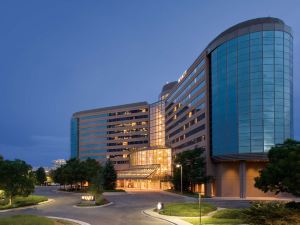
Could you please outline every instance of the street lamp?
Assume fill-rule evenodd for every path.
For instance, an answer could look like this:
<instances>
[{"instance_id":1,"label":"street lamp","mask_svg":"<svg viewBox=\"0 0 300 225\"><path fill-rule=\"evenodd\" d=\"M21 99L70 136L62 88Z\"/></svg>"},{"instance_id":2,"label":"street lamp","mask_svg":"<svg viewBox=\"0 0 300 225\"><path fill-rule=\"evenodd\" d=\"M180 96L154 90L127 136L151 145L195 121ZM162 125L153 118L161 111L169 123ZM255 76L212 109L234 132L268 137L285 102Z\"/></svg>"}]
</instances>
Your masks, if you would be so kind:
<instances>
[{"instance_id":1,"label":"street lamp","mask_svg":"<svg viewBox=\"0 0 300 225\"><path fill-rule=\"evenodd\" d=\"M201 204L201 192L199 192L199 224L202 225L202 220L201 219L202 215Z\"/></svg>"},{"instance_id":2,"label":"street lamp","mask_svg":"<svg viewBox=\"0 0 300 225\"><path fill-rule=\"evenodd\" d=\"M183 171L182 170L182 165L180 164L176 164L176 168L179 168L180 166L181 172L181 194L183 194L183 188L182 175Z\"/></svg>"}]
</instances>

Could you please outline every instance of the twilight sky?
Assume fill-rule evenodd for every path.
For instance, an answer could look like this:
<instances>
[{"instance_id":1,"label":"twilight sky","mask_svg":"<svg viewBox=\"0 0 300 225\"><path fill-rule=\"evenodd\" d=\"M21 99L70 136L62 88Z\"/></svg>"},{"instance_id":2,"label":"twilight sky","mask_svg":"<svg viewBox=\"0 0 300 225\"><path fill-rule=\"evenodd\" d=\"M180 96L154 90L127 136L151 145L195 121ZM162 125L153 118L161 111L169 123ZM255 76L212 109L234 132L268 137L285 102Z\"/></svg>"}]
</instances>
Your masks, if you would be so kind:
<instances>
[{"instance_id":1,"label":"twilight sky","mask_svg":"<svg viewBox=\"0 0 300 225\"><path fill-rule=\"evenodd\" d=\"M35 166L49 166L54 159L69 157L69 129L70 119L73 112L87 109L141 101L155 102L163 84L175 80L188 68L209 42L221 32L235 24L252 18L269 16L281 18L294 29L294 108L295 138L300 140L300 79L299 75L300 65L300 0L252 0L245 1L235 0L212 0L208 1L192 0L187 1L181 0L118 0L106 1L55 0L49 1L13 0L0 2L0 129L0 154L9 159L20 158Z\"/></svg>"}]
</instances>

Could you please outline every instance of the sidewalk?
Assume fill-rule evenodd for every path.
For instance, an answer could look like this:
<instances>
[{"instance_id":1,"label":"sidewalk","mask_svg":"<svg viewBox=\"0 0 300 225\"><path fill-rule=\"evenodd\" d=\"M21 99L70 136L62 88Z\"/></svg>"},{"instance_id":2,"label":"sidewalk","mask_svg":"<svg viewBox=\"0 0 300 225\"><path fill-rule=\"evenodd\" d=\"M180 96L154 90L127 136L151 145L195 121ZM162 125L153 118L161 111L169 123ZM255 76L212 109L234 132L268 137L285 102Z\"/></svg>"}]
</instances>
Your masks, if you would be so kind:
<instances>
[{"instance_id":1,"label":"sidewalk","mask_svg":"<svg viewBox=\"0 0 300 225\"><path fill-rule=\"evenodd\" d=\"M143 213L148 216L158 219L163 220L175 225L192 225L192 224L188 222L183 220L185 218L200 218L198 217L186 217L170 216L162 215L158 213L153 211L155 209L146 209L148 210L144 210ZM207 218L211 218L216 212L220 210L224 210L224 208L218 208L218 209L206 215L201 217L202 219ZM240 224L243 225L248 225L246 224Z\"/></svg>"},{"instance_id":2,"label":"sidewalk","mask_svg":"<svg viewBox=\"0 0 300 225\"><path fill-rule=\"evenodd\" d=\"M142 211L145 215L158 219L163 220L175 225L191 225L191 223L189 223L183 220L179 217L175 216L170 216L162 215L153 211L153 209L149 209Z\"/></svg>"}]
</instances>

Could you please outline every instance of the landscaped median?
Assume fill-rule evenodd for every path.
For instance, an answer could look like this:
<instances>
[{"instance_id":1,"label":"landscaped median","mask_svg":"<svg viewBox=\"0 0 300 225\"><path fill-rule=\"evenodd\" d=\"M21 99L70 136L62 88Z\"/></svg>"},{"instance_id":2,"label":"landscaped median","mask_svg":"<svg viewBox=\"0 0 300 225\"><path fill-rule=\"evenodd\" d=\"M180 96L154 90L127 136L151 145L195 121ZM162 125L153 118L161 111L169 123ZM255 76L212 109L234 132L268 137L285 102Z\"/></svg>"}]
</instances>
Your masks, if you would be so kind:
<instances>
[{"instance_id":1,"label":"landscaped median","mask_svg":"<svg viewBox=\"0 0 300 225\"><path fill-rule=\"evenodd\" d=\"M100 194L98 195L94 195L96 196L89 195L95 199L91 200L83 200L81 201L77 204L75 205L78 207L92 207L101 206L109 203L109 201L104 198L102 194L100 196Z\"/></svg>"},{"instance_id":2,"label":"landscaped median","mask_svg":"<svg viewBox=\"0 0 300 225\"><path fill-rule=\"evenodd\" d=\"M252 203L249 208L241 209L231 209L217 208L211 204L205 203L201 203L201 224L204 225L208 224L213 225L223 224L230 225L248 224L251 225L267 225L271 224L276 225L300 225L300 203L293 202L271 201L267 202L257 201ZM175 224L187 224L200 225L200 211L198 203L167 203L159 212L156 208L154 212L150 210L143 211L148 215L158 218L169 221Z\"/></svg>"},{"instance_id":3,"label":"landscaped median","mask_svg":"<svg viewBox=\"0 0 300 225\"><path fill-rule=\"evenodd\" d=\"M68 220L57 218L50 218L38 216L28 215L17 215L13 216L1 218L0 219L0 225L78 225L81 223L77 223L70 220Z\"/></svg>"},{"instance_id":4,"label":"landscaped median","mask_svg":"<svg viewBox=\"0 0 300 225\"><path fill-rule=\"evenodd\" d=\"M199 205L198 203L169 203L164 205L164 209L159 212L159 213L163 215L174 216L187 217L191 217L200 216ZM203 216L206 215L211 212L217 210L217 207L213 205L206 203L201 203L201 211Z\"/></svg>"},{"instance_id":5,"label":"landscaped median","mask_svg":"<svg viewBox=\"0 0 300 225\"><path fill-rule=\"evenodd\" d=\"M32 195L28 195L30 196L24 197L18 196L14 198L13 197L12 203L11 205L7 204L9 203L7 199L0 200L0 211L9 209L18 208L22 207L35 205L48 201L48 198L44 196Z\"/></svg>"},{"instance_id":6,"label":"landscaped median","mask_svg":"<svg viewBox=\"0 0 300 225\"><path fill-rule=\"evenodd\" d=\"M210 216L206 216L203 218L201 218L201 223L203 224L218 225L216 224L231 225L236 225L243 224L242 217L242 209L221 209L211 213L211 215ZM198 218L184 218L182 219L194 225L199 225L200 223L200 219Z\"/></svg>"},{"instance_id":7,"label":"landscaped median","mask_svg":"<svg viewBox=\"0 0 300 225\"><path fill-rule=\"evenodd\" d=\"M81 201L77 203L74 207L86 207L84 208L102 207L107 206L113 204L113 203L108 201L108 200L104 198L102 194L90 195L90 194L81 197Z\"/></svg>"},{"instance_id":8,"label":"landscaped median","mask_svg":"<svg viewBox=\"0 0 300 225\"><path fill-rule=\"evenodd\" d=\"M242 221L238 218L240 218L240 209L217 209L217 207L211 204L205 203L201 203L201 224L211 224L209 225L217 224L223 224L231 225L242 224ZM165 204L164 209L159 212L159 214L169 216L173 216L180 217L181 219L194 225L200 224L200 220L199 216L200 214L199 203L168 203L170 204Z\"/></svg>"},{"instance_id":9,"label":"landscaped median","mask_svg":"<svg viewBox=\"0 0 300 225\"><path fill-rule=\"evenodd\" d=\"M198 203L168 203L164 205L164 208L157 213L158 210L155 209L154 212L150 210L143 211L145 214L164 220L168 221L174 224L180 225L184 225L191 224L196 225L200 224L200 211ZM218 208L211 204L205 203L201 203L201 224L208 224L212 225L215 224L232 225L243 224L243 221L239 218L241 218L241 213L242 209L226 209Z\"/></svg>"}]
</instances>

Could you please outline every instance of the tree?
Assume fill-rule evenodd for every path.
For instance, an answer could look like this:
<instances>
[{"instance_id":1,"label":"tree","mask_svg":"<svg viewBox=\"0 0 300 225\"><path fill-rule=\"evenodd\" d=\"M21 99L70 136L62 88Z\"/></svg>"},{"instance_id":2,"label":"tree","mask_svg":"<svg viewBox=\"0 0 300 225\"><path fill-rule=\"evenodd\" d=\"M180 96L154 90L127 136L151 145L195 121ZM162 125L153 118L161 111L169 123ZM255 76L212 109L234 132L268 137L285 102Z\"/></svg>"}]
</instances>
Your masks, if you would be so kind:
<instances>
[{"instance_id":1,"label":"tree","mask_svg":"<svg viewBox=\"0 0 300 225\"><path fill-rule=\"evenodd\" d=\"M271 148L271 149L268 153L269 163L264 169L260 171L260 176L255 178L255 186L265 192L271 191L277 194L281 192L287 192L292 194L296 196L300 196L300 142L291 139L287 139L282 145L277 145Z\"/></svg>"},{"instance_id":2,"label":"tree","mask_svg":"<svg viewBox=\"0 0 300 225\"><path fill-rule=\"evenodd\" d=\"M98 161L94 159L89 158L84 161L81 162L83 167L83 172L84 180L88 182L89 184L93 182L95 178L97 178L102 169L101 165Z\"/></svg>"},{"instance_id":3,"label":"tree","mask_svg":"<svg viewBox=\"0 0 300 225\"><path fill-rule=\"evenodd\" d=\"M40 167L36 170L35 174L36 180L38 185L40 185L44 184L47 180L46 174L44 169L43 167Z\"/></svg>"},{"instance_id":4,"label":"tree","mask_svg":"<svg viewBox=\"0 0 300 225\"><path fill-rule=\"evenodd\" d=\"M81 162L83 171L84 180L89 182L90 183L98 174L101 170L101 166L99 162L94 159L89 158L84 161Z\"/></svg>"},{"instance_id":5,"label":"tree","mask_svg":"<svg viewBox=\"0 0 300 225\"><path fill-rule=\"evenodd\" d=\"M60 185L64 184L62 185L70 184L72 189L74 184L76 184L80 183L81 189L83 186L83 182L88 181L90 184L97 175L100 170L101 172L101 165L94 159L87 158L89 159L82 161L74 158L67 161L66 164L61 166L55 170L51 171L50 175L55 183L59 183Z\"/></svg>"},{"instance_id":6,"label":"tree","mask_svg":"<svg viewBox=\"0 0 300 225\"><path fill-rule=\"evenodd\" d=\"M111 190L115 189L116 185L117 175L116 171L115 171L113 163L109 160L107 160L104 167L103 172L103 186L105 190Z\"/></svg>"},{"instance_id":7,"label":"tree","mask_svg":"<svg viewBox=\"0 0 300 225\"><path fill-rule=\"evenodd\" d=\"M182 180L183 178L183 191L189 191L190 187L192 192L193 191L194 185L197 184L202 183L206 183L209 179L209 178L206 174L206 165L205 158L201 155L204 153L205 149L201 148L194 148L196 149L187 151L177 154L175 160L174 158L173 179L172 181L173 183L176 191L181 189L181 173L180 168L177 168L176 165L179 164L182 166L183 175Z\"/></svg>"},{"instance_id":8,"label":"tree","mask_svg":"<svg viewBox=\"0 0 300 225\"><path fill-rule=\"evenodd\" d=\"M12 200L16 195L27 196L33 192L34 190L34 186L33 175L31 171L31 166L27 164L23 161L19 160L9 161L11 160L5 160L0 163L0 189L4 190L5 194L5 195L9 200L9 205L13 204L12 203Z\"/></svg>"},{"instance_id":9,"label":"tree","mask_svg":"<svg viewBox=\"0 0 300 225\"><path fill-rule=\"evenodd\" d=\"M63 165L55 170L51 171L50 175L55 183L59 183L61 185L65 185L67 184L67 180L64 172L64 166L66 165Z\"/></svg>"},{"instance_id":10,"label":"tree","mask_svg":"<svg viewBox=\"0 0 300 225\"><path fill-rule=\"evenodd\" d=\"M85 177L85 172L81 162L77 159L73 158L73 159L68 160L64 166L62 167L63 169L63 174L66 180L66 183L71 185L71 189L73 186L73 184L75 184L79 182L81 183L84 181Z\"/></svg>"},{"instance_id":11,"label":"tree","mask_svg":"<svg viewBox=\"0 0 300 225\"><path fill-rule=\"evenodd\" d=\"M96 196L97 195L102 194L104 187L103 189L104 180L103 175L101 167L97 172L96 176L92 179L90 184L89 187L89 192Z\"/></svg>"}]
</instances>

